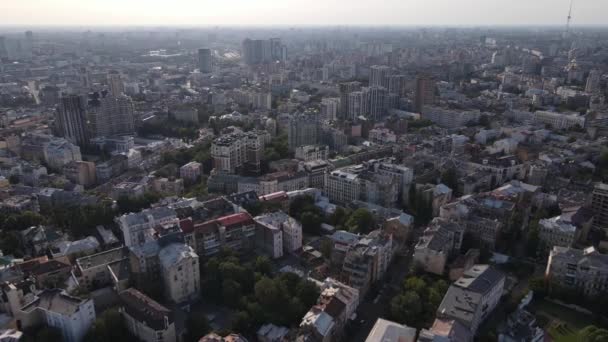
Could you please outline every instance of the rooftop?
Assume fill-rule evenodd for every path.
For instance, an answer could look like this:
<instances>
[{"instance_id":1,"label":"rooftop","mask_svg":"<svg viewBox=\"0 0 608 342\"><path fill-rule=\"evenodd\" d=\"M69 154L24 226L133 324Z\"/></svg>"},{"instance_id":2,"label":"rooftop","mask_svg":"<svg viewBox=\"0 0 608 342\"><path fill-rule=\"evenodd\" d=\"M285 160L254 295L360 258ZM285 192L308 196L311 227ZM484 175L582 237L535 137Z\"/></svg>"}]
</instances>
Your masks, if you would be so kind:
<instances>
[{"instance_id":1,"label":"rooftop","mask_svg":"<svg viewBox=\"0 0 608 342\"><path fill-rule=\"evenodd\" d=\"M235 225L243 225L254 224L254 222L252 218L248 213L244 212L234 214L218 218L217 220L222 226L227 227Z\"/></svg>"},{"instance_id":2,"label":"rooftop","mask_svg":"<svg viewBox=\"0 0 608 342\"><path fill-rule=\"evenodd\" d=\"M128 258L129 254L129 251L127 247L121 247L112 249L88 256L77 259L76 264L82 269L88 269L103 265L107 265L113 262Z\"/></svg>"},{"instance_id":3,"label":"rooftop","mask_svg":"<svg viewBox=\"0 0 608 342\"><path fill-rule=\"evenodd\" d=\"M170 268L184 259L189 258L198 258L198 256L190 246L184 244L178 243L173 243L160 250L159 254L159 258L161 265L165 268Z\"/></svg>"},{"instance_id":4,"label":"rooftop","mask_svg":"<svg viewBox=\"0 0 608 342\"><path fill-rule=\"evenodd\" d=\"M132 317L141 322L145 322L150 327L156 330L162 330L166 329L165 323L166 321L171 324L173 321L173 316L171 311L165 307L134 288L129 288L129 289L122 291L119 295L127 313Z\"/></svg>"},{"instance_id":5,"label":"rooftop","mask_svg":"<svg viewBox=\"0 0 608 342\"><path fill-rule=\"evenodd\" d=\"M550 230L555 231L559 231L563 233L570 233L574 234L576 231L576 227L570 223L562 220L561 216L557 216L555 217L546 219L542 219L539 221L539 225L544 228Z\"/></svg>"},{"instance_id":6,"label":"rooftop","mask_svg":"<svg viewBox=\"0 0 608 342\"><path fill-rule=\"evenodd\" d=\"M486 293L494 287L500 281L505 278L504 274L501 272L488 265L476 265L464 272L464 275L456 281L453 285L462 288L482 294Z\"/></svg>"},{"instance_id":7,"label":"rooftop","mask_svg":"<svg viewBox=\"0 0 608 342\"><path fill-rule=\"evenodd\" d=\"M67 316L71 316L79 310L80 306L84 301L78 298L67 295L62 289L47 289L39 293L32 302L25 305L22 309L22 311L31 312L36 309L40 309L56 313Z\"/></svg>"},{"instance_id":8,"label":"rooftop","mask_svg":"<svg viewBox=\"0 0 608 342\"><path fill-rule=\"evenodd\" d=\"M416 336L416 329L405 326L385 319L379 318L374 325L371 331L366 340L366 342L399 342L404 340L409 341L413 341Z\"/></svg>"}]
</instances>

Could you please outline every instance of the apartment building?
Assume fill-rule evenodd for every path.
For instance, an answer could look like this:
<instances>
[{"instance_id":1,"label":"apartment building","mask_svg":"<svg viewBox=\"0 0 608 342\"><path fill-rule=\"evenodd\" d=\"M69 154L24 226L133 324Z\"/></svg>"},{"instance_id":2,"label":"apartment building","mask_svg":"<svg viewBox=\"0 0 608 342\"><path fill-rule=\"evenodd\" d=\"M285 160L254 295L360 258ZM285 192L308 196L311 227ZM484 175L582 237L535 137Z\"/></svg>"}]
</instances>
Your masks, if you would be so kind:
<instances>
[{"instance_id":1,"label":"apartment building","mask_svg":"<svg viewBox=\"0 0 608 342\"><path fill-rule=\"evenodd\" d=\"M585 117L580 115L577 113L561 113L546 111L536 111L533 115L533 121L536 123L547 125L555 129L565 129L576 126L585 127Z\"/></svg>"},{"instance_id":2,"label":"apartment building","mask_svg":"<svg viewBox=\"0 0 608 342\"><path fill-rule=\"evenodd\" d=\"M327 174L326 176L324 192L330 200L332 202L344 204L359 199L360 193L360 183L357 174L344 170L336 170Z\"/></svg>"},{"instance_id":3,"label":"apartment building","mask_svg":"<svg viewBox=\"0 0 608 342\"><path fill-rule=\"evenodd\" d=\"M387 159L370 160L362 164L346 167L330 172L326 175L324 192L331 201L337 203L346 204L356 200L361 200L386 207L394 207L407 198L409 187L413 179L413 171L405 166L396 164L392 158L385 158Z\"/></svg>"},{"instance_id":4,"label":"apartment building","mask_svg":"<svg viewBox=\"0 0 608 342\"><path fill-rule=\"evenodd\" d=\"M308 111L303 113L297 113L290 117L288 124L288 141L289 149L293 151L299 146L316 145L320 139L320 126L318 114L317 112Z\"/></svg>"},{"instance_id":5,"label":"apartment building","mask_svg":"<svg viewBox=\"0 0 608 342\"><path fill-rule=\"evenodd\" d=\"M244 212L233 214L202 222L196 222L191 218L185 219L180 222L180 226L185 236L186 241L194 248L197 254L207 257L219 253L222 248L226 248L235 251L250 250L255 246L256 226L255 222L249 214Z\"/></svg>"},{"instance_id":6,"label":"apartment building","mask_svg":"<svg viewBox=\"0 0 608 342\"><path fill-rule=\"evenodd\" d=\"M18 320L22 328L26 328L40 325L44 325L58 329L61 333L63 341L70 342L78 342L82 341L86 333L94 322L96 317L93 299L82 299L70 296L60 289L47 289L37 294L34 300L22 307L18 315Z\"/></svg>"},{"instance_id":7,"label":"apartment building","mask_svg":"<svg viewBox=\"0 0 608 342\"><path fill-rule=\"evenodd\" d=\"M592 210L594 214L593 227L597 229L601 229L608 234L608 184L602 183L598 183L593 189L591 202ZM608 245L608 241L601 241L602 246L604 245Z\"/></svg>"},{"instance_id":8,"label":"apartment building","mask_svg":"<svg viewBox=\"0 0 608 342\"><path fill-rule=\"evenodd\" d=\"M568 289L579 292L586 296L591 297L604 294L608 291L608 255L601 254L593 247L589 247L582 250L568 247L554 246L549 255L545 275L546 279L552 284Z\"/></svg>"},{"instance_id":9,"label":"apartment building","mask_svg":"<svg viewBox=\"0 0 608 342\"><path fill-rule=\"evenodd\" d=\"M392 236L383 234L381 231L372 231L367 236L360 238L358 242L347 249L342 266L341 276L345 283L353 287L359 291L361 295L365 295L372 284L380 279L385 273L393 257L393 245Z\"/></svg>"},{"instance_id":10,"label":"apartment building","mask_svg":"<svg viewBox=\"0 0 608 342\"><path fill-rule=\"evenodd\" d=\"M192 161L180 167L180 176L184 181L192 183L196 182L202 174L203 170L202 164L194 161Z\"/></svg>"},{"instance_id":11,"label":"apartment building","mask_svg":"<svg viewBox=\"0 0 608 342\"><path fill-rule=\"evenodd\" d=\"M194 300L200 297L200 280L199 257L191 247L182 243L172 243L160 250L159 255L160 269L164 286L165 295L168 300L175 303L182 303Z\"/></svg>"},{"instance_id":12,"label":"apartment building","mask_svg":"<svg viewBox=\"0 0 608 342\"><path fill-rule=\"evenodd\" d=\"M125 321L125 325L131 334L143 341L169 342L176 341L176 337L175 324L172 311L162 305L134 288L130 288L119 293L121 304L120 311Z\"/></svg>"},{"instance_id":13,"label":"apartment building","mask_svg":"<svg viewBox=\"0 0 608 342\"><path fill-rule=\"evenodd\" d=\"M309 341L321 341L326 342L340 340L347 320L354 314L361 298L357 289L335 280L331 278L326 278L323 282L318 284L321 290L321 293L316 303L305 315L300 323L297 340Z\"/></svg>"},{"instance_id":14,"label":"apartment building","mask_svg":"<svg viewBox=\"0 0 608 342\"><path fill-rule=\"evenodd\" d=\"M143 210L138 213L131 213L125 214L116 218L115 221L123 234L125 246L129 247L142 245L146 242L152 240L155 232L155 228L160 227L167 227L176 225L178 222L176 212L172 209L165 207L158 207Z\"/></svg>"},{"instance_id":15,"label":"apartment building","mask_svg":"<svg viewBox=\"0 0 608 342\"><path fill-rule=\"evenodd\" d=\"M462 223L435 218L429 225L415 247L413 259L415 264L421 267L427 272L442 275L444 272L447 261L453 254L459 252L464 234L465 228Z\"/></svg>"},{"instance_id":16,"label":"apartment building","mask_svg":"<svg viewBox=\"0 0 608 342\"><path fill-rule=\"evenodd\" d=\"M293 253L302 248L302 226L298 221L281 211L270 213L255 217L254 219L258 225L258 229L270 229L266 227L278 228L282 233L282 248L285 253Z\"/></svg>"},{"instance_id":17,"label":"apartment building","mask_svg":"<svg viewBox=\"0 0 608 342\"><path fill-rule=\"evenodd\" d=\"M437 310L437 318L444 319L452 319L457 321L467 327L470 332L474 335L481 324L491 313L498 304L503 292L505 280L505 275L501 272L488 265L476 265L463 273L465 274L450 286Z\"/></svg>"},{"instance_id":18,"label":"apartment building","mask_svg":"<svg viewBox=\"0 0 608 342\"><path fill-rule=\"evenodd\" d=\"M571 247L577 239L577 228L570 223L563 221L559 215L555 217L546 219L541 219L539 222L539 238L544 243L548 250L552 249L554 246Z\"/></svg>"},{"instance_id":19,"label":"apartment building","mask_svg":"<svg viewBox=\"0 0 608 342\"><path fill-rule=\"evenodd\" d=\"M63 165L63 172L67 179L77 184L81 185L85 187L90 187L96 183L96 170L94 162L80 161L75 161L75 160Z\"/></svg>"},{"instance_id":20,"label":"apartment building","mask_svg":"<svg viewBox=\"0 0 608 342\"><path fill-rule=\"evenodd\" d=\"M255 172L259 172L260 162L268 133L264 132L251 131L249 132L236 132L222 135L214 140L211 147L211 156L213 160L213 167L220 172L225 172L230 174L234 174L243 169L247 169Z\"/></svg>"},{"instance_id":21,"label":"apartment building","mask_svg":"<svg viewBox=\"0 0 608 342\"><path fill-rule=\"evenodd\" d=\"M296 147L295 152L295 158L307 162L307 161L322 160L327 160L329 155L329 147L326 145L306 145L302 146Z\"/></svg>"},{"instance_id":22,"label":"apartment building","mask_svg":"<svg viewBox=\"0 0 608 342\"><path fill-rule=\"evenodd\" d=\"M75 273L77 277L79 284L89 289L93 289L109 285L112 285L120 289L128 283L130 274L129 267L129 250L125 247L120 247L84 257L76 259L76 268Z\"/></svg>"}]
</instances>

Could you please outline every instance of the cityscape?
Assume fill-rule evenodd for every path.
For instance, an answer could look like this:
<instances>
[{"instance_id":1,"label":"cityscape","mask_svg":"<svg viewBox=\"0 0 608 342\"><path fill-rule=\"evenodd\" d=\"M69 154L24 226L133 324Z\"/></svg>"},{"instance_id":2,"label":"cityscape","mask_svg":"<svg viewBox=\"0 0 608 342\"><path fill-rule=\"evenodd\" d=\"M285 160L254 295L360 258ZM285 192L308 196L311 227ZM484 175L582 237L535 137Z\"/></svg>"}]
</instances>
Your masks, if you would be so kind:
<instances>
[{"instance_id":1,"label":"cityscape","mask_svg":"<svg viewBox=\"0 0 608 342\"><path fill-rule=\"evenodd\" d=\"M235 0L216 4L188 0L123 2L90 0L32 1L2 0L0 30L0 342L148 342L608 342L608 26L604 26L608 5L600 0L520 1L389 0L372 5L361 0L307 3Z\"/></svg>"}]
</instances>

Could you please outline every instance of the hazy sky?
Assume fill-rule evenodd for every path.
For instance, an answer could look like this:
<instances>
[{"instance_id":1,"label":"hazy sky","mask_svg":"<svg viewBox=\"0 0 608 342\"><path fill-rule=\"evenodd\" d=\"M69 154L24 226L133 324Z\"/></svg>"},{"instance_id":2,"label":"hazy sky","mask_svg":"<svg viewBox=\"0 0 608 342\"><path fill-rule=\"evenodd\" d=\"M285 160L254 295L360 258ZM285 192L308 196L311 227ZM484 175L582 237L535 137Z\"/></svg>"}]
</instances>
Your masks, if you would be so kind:
<instances>
[{"instance_id":1,"label":"hazy sky","mask_svg":"<svg viewBox=\"0 0 608 342\"><path fill-rule=\"evenodd\" d=\"M81 26L106 25L231 25L366 25L564 25L570 0L0 0L0 24L11 25L77 25ZM577 25L605 25L608 12L608 0L575 0L572 24Z\"/></svg>"}]
</instances>

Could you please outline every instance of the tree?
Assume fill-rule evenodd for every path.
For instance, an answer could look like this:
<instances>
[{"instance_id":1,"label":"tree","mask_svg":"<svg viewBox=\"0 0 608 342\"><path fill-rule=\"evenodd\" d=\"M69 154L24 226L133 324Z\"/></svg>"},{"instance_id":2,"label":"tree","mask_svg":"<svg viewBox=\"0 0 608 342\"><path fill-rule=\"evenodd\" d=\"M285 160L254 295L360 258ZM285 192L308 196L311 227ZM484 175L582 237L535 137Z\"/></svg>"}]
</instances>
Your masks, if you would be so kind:
<instances>
[{"instance_id":1,"label":"tree","mask_svg":"<svg viewBox=\"0 0 608 342\"><path fill-rule=\"evenodd\" d=\"M262 275L269 276L272 271L272 264L270 260L267 256L257 256L255 262L255 271L261 273Z\"/></svg>"},{"instance_id":2,"label":"tree","mask_svg":"<svg viewBox=\"0 0 608 342\"><path fill-rule=\"evenodd\" d=\"M202 337L210 332L210 326L208 321L205 315L201 312L191 312L188 316L185 323L187 334L186 332L185 341L190 342L197 342Z\"/></svg>"},{"instance_id":3,"label":"tree","mask_svg":"<svg viewBox=\"0 0 608 342\"><path fill-rule=\"evenodd\" d=\"M98 317L85 337L85 341L90 342L123 342L133 341L133 337L127 329L124 322L125 322L119 311L115 309L111 309L103 312L103 314Z\"/></svg>"},{"instance_id":4,"label":"tree","mask_svg":"<svg viewBox=\"0 0 608 342\"><path fill-rule=\"evenodd\" d=\"M296 287L296 293L297 297L301 300L302 304L307 307L314 305L318 298L320 293L318 287L313 283L309 281L301 281Z\"/></svg>"},{"instance_id":5,"label":"tree","mask_svg":"<svg viewBox=\"0 0 608 342\"><path fill-rule=\"evenodd\" d=\"M23 256L23 252L20 247L21 245L19 237L18 232L12 231L0 231L0 250L6 255L12 255L19 258Z\"/></svg>"},{"instance_id":6,"label":"tree","mask_svg":"<svg viewBox=\"0 0 608 342\"><path fill-rule=\"evenodd\" d=\"M390 311L392 318L401 323L411 326L419 327L420 317L423 312L421 299L419 295L411 290L393 298L390 303Z\"/></svg>"},{"instance_id":7,"label":"tree","mask_svg":"<svg viewBox=\"0 0 608 342\"><path fill-rule=\"evenodd\" d=\"M333 214L330 216L329 221L333 226L338 227L345 225L346 222L351 214L350 211L342 207L337 207Z\"/></svg>"},{"instance_id":8,"label":"tree","mask_svg":"<svg viewBox=\"0 0 608 342\"><path fill-rule=\"evenodd\" d=\"M484 128L489 129L491 128L491 124L490 119L487 114L482 114L479 118L479 125L483 126Z\"/></svg>"},{"instance_id":9,"label":"tree","mask_svg":"<svg viewBox=\"0 0 608 342\"><path fill-rule=\"evenodd\" d=\"M333 250L333 242L329 239L324 239L321 241L320 250L321 252L326 259L331 259L331 255Z\"/></svg>"},{"instance_id":10,"label":"tree","mask_svg":"<svg viewBox=\"0 0 608 342\"><path fill-rule=\"evenodd\" d=\"M389 313L394 319L406 324L418 327L428 326L432 321L439 306L448 288L448 284L443 280L435 280L427 276L415 277L417 276L410 276L405 280L400 293L393 297L389 306Z\"/></svg>"},{"instance_id":11,"label":"tree","mask_svg":"<svg viewBox=\"0 0 608 342\"><path fill-rule=\"evenodd\" d=\"M407 203L409 209L414 212L416 211L416 200L417 196L416 188L416 184L414 183L415 184L411 184L409 189L408 192L408 197L409 203Z\"/></svg>"},{"instance_id":12,"label":"tree","mask_svg":"<svg viewBox=\"0 0 608 342\"><path fill-rule=\"evenodd\" d=\"M441 174L441 183L442 183L447 186L455 192L457 191L458 187L458 178L456 170L454 168L450 168L446 170Z\"/></svg>"},{"instance_id":13,"label":"tree","mask_svg":"<svg viewBox=\"0 0 608 342\"><path fill-rule=\"evenodd\" d=\"M423 279L413 276L412 277L408 277L404 283L404 287L406 291L413 291L417 293L422 296L422 295L426 290L427 285L425 281Z\"/></svg>"},{"instance_id":14,"label":"tree","mask_svg":"<svg viewBox=\"0 0 608 342\"><path fill-rule=\"evenodd\" d=\"M9 183L13 185L18 184L20 182L20 178L19 175L14 174L9 176Z\"/></svg>"},{"instance_id":15,"label":"tree","mask_svg":"<svg viewBox=\"0 0 608 342\"><path fill-rule=\"evenodd\" d=\"M301 216L300 220L302 225L303 231L308 234L317 235L319 234L321 225L322 224L322 220L320 216L314 213L310 212L304 212Z\"/></svg>"},{"instance_id":16,"label":"tree","mask_svg":"<svg viewBox=\"0 0 608 342\"><path fill-rule=\"evenodd\" d=\"M290 204L289 213L293 218L300 219L301 215L305 212L316 212L317 208L314 204L314 199L310 196L304 195L306 196L298 196L293 199Z\"/></svg>"},{"instance_id":17,"label":"tree","mask_svg":"<svg viewBox=\"0 0 608 342\"><path fill-rule=\"evenodd\" d=\"M222 283L222 302L226 305L230 307L237 307L242 296L241 285L232 279L225 279Z\"/></svg>"},{"instance_id":18,"label":"tree","mask_svg":"<svg viewBox=\"0 0 608 342\"><path fill-rule=\"evenodd\" d=\"M536 221L530 225L527 236L526 247L526 255L529 257L537 257L539 249L540 243L540 237L538 225L538 221Z\"/></svg>"},{"instance_id":19,"label":"tree","mask_svg":"<svg viewBox=\"0 0 608 342\"><path fill-rule=\"evenodd\" d=\"M152 192L146 192L142 197L138 198L130 198L125 196L118 198L117 203L118 207L121 214L133 212L138 212L144 209L149 208L152 204L157 202L161 198L160 194Z\"/></svg>"},{"instance_id":20,"label":"tree","mask_svg":"<svg viewBox=\"0 0 608 342\"><path fill-rule=\"evenodd\" d=\"M540 299L544 298L546 296L547 292L547 285L544 278L542 277L537 277L529 280L529 289L534 292L534 297Z\"/></svg>"},{"instance_id":21,"label":"tree","mask_svg":"<svg viewBox=\"0 0 608 342\"><path fill-rule=\"evenodd\" d=\"M578 333L580 342L608 342L608 330L591 325L584 328Z\"/></svg>"},{"instance_id":22,"label":"tree","mask_svg":"<svg viewBox=\"0 0 608 342\"><path fill-rule=\"evenodd\" d=\"M1 230L21 231L30 227L39 225L44 223L44 217L37 213L30 211L24 211L20 213L14 213L9 215L2 220L1 225Z\"/></svg>"},{"instance_id":23,"label":"tree","mask_svg":"<svg viewBox=\"0 0 608 342\"><path fill-rule=\"evenodd\" d=\"M28 342L32 341L33 342L43 341L48 342L59 342L63 341L62 335L60 330L56 328L48 326L44 326L44 327L32 330L26 330L24 333L24 337L23 341Z\"/></svg>"},{"instance_id":24,"label":"tree","mask_svg":"<svg viewBox=\"0 0 608 342\"><path fill-rule=\"evenodd\" d=\"M366 234L373 230L375 226L374 222L374 218L371 212L364 208L356 209L347 221L345 225L349 231L354 232Z\"/></svg>"},{"instance_id":25,"label":"tree","mask_svg":"<svg viewBox=\"0 0 608 342\"><path fill-rule=\"evenodd\" d=\"M233 331L237 331L241 333L246 332L250 330L252 325L252 321L250 315L245 311L238 311L234 316L232 319L231 324L231 330Z\"/></svg>"}]
</instances>

